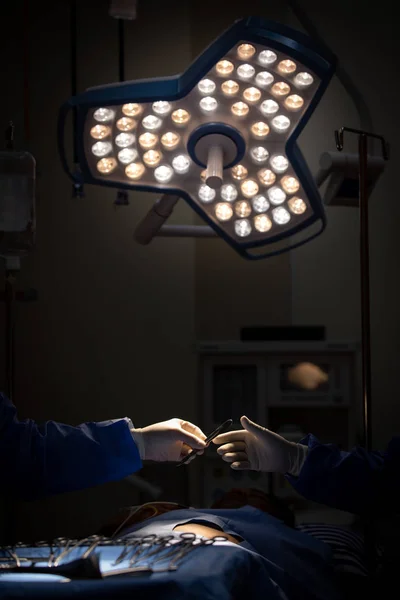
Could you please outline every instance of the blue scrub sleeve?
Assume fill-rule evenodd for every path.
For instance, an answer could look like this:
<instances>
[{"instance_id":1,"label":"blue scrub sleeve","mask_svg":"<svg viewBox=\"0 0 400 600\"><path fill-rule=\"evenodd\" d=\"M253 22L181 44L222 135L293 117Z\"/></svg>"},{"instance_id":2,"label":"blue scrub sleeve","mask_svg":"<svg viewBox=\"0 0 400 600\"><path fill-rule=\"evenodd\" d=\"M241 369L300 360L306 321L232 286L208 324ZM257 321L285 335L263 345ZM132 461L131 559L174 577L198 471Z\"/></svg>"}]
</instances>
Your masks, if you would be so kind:
<instances>
[{"instance_id":1,"label":"blue scrub sleeve","mask_svg":"<svg viewBox=\"0 0 400 600\"><path fill-rule=\"evenodd\" d=\"M6 396L0 393L0 474L2 481L2 489L22 499L33 499L42 496L78 490L122 479L140 469L142 465L139 453L130 431L130 419L123 419L96 423L90 422L75 427L51 421L39 426L32 420L18 421L16 408Z\"/></svg>"},{"instance_id":2,"label":"blue scrub sleeve","mask_svg":"<svg viewBox=\"0 0 400 600\"><path fill-rule=\"evenodd\" d=\"M296 490L307 499L339 509L364 516L373 512L376 517L376 511L394 512L399 503L400 497L400 437L393 438L385 452L368 452L364 449L357 447L349 452L342 451L336 446L332 444L321 444L316 437L310 434L300 442L309 446L309 451L304 464L298 477L287 475L287 479Z\"/></svg>"}]
</instances>

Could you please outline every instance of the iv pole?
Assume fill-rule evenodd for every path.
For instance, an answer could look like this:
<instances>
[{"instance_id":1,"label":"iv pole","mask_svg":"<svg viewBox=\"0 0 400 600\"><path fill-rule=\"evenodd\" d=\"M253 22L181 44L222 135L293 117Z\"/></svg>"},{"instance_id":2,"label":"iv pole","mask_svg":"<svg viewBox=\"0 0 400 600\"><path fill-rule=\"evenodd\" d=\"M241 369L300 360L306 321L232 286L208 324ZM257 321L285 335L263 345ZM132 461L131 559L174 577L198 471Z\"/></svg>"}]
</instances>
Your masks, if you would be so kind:
<instances>
[{"instance_id":1,"label":"iv pole","mask_svg":"<svg viewBox=\"0 0 400 600\"><path fill-rule=\"evenodd\" d=\"M384 160L388 160L388 145L382 136L351 128L343 127L335 132L335 138L337 150L342 152L344 143L344 132L358 135L359 177L359 211L360 233L360 266L361 288L362 370L363 444L366 450L370 452L372 448L371 397L371 347L370 324L370 299L369 234L368 180L368 138L376 139L381 142L382 156ZM376 533L372 520L365 520L364 525L364 530L368 568L371 575L375 574L376 550Z\"/></svg>"},{"instance_id":2,"label":"iv pole","mask_svg":"<svg viewBox=\"0 0 400 600\"><path fill-rule=\"evenodd\" d=\"M361 287L362 369L362 393L363 415L363 445L369 453L372 449L371 400L371 353L370 330L370 305L369 230L368 183L368 138L380 140L383 160L388 161L388 145L382 136L364 131L346 127L343 127L335 132L335 138L337 150L342 152L344 141L344 132L352 133L358 135L359 171L359 211L360 233L360 265Z\"/></svg>"}]
</instances>

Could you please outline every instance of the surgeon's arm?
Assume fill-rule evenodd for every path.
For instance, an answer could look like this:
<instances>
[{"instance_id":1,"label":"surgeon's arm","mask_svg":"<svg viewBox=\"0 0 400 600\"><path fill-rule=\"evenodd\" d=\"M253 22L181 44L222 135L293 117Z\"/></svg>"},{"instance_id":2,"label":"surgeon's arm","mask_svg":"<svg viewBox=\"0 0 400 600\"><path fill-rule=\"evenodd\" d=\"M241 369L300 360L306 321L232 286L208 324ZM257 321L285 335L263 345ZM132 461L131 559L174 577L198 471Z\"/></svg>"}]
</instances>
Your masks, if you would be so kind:
<instances>
[{"instance_id":1,"label":"surgeon's arm","mask_svg":"<svg viewBox=\"0 0 400 600\"><path fill-rule=\"evenodd\" d=\"M287 478L299 493L310 500L350 512L363 515L377 510L390 512L394 511L400 500L400 438L394 438L389 445L386 453L374 452L368 452L362 448L356 448L349 452L342 451L336 446L332 444L322 444L312 435L308 435L301 443L308 445L309 450L302 467L297 477L287 474Z\"/></svg>"},{"instance_id":2,"label":"surgeon's arm","mask_svg":"<svg viewBox=\"0 0 400 600\"><path fill-rule=\"evenodd\" d=\"M75 427L51 421L39 426L32 420L18 421L15 407L7 397L0 393L0 453L1 459L0 474L3 489L23 499L30 499L41 496L82 489L113 481L119 480L140 469L142 464L139 452L131 433L132 424L129 419L123 419L98 423L90 422Z\"/></svg>"}]
</instances>

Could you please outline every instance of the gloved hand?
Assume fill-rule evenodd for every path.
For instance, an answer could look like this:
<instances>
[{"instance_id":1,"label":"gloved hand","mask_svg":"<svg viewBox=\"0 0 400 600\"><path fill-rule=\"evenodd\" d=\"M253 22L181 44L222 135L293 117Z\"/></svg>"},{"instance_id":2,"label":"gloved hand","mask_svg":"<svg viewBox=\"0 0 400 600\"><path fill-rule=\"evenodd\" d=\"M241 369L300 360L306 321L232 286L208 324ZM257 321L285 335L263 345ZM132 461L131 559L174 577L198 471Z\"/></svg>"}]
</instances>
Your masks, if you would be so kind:
<instances>
[{"instance_id":1,"label":"gloved hand","mask_svg":"<svg viewBox=\"0 0 400 600\"><path fill-rule=\"evenodd\" d=\"M238 470L253 470L267 472L287 473L298 476L307 455L307 446L288 441L277 434L249 420L246 416L242 416L240 421L244 429L225 433L214 438L213 443L220 446L217 451L227 463L231 463L231 468Z\"/></svg>"},{"instance_id":2,"label":"gloved hand","mask_svg":"<svg viewBox=\"0 0 400 600\"><path fill-rule=\"evenodd\" d=\"M204 449L206 446L203 441L207 436L197 427L193 424L178 418L174 418L167 421L156 423L143 428L135 429L131 429L132 436L139 450L141 459L144 460L150 460L162 462L167 461L179 461L189 453L193 449Z\"/></svg>"}]
</instances>

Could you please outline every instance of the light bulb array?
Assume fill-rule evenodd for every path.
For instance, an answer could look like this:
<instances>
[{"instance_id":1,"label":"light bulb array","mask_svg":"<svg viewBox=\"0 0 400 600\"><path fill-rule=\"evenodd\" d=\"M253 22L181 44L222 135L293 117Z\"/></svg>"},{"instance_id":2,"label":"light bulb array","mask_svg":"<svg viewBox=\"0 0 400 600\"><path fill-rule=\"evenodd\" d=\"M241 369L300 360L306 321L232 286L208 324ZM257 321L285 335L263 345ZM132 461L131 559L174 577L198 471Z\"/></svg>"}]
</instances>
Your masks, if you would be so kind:
<instances>
[{"instance_id":1,"label":"light bulb array","mask_svg":"<svg viewBox=\"0 0 400 600\"><path fill-rule=\"evenodd\" d=\"M319 85L318 77L299 63L280 52L258 44L240 42L218 61L191 90L185 97L174 101L159 100L147 103L129 103L117 106L96 107L89 111L86 121L86 154L89 166L94 176L122 183L133 183L149 187L184 191L226 234L237 241L265 239L284 227L299 223L310 216L312 209L286 154L286 144L312 99ZM191 133L203 124L216 122L225 124L239 131L245 143L245 152L239 163L224 170L222 187L216 191L207 186L204 179L204 168L193 161L187 148Z\"/></svg>"}]
</instances>

